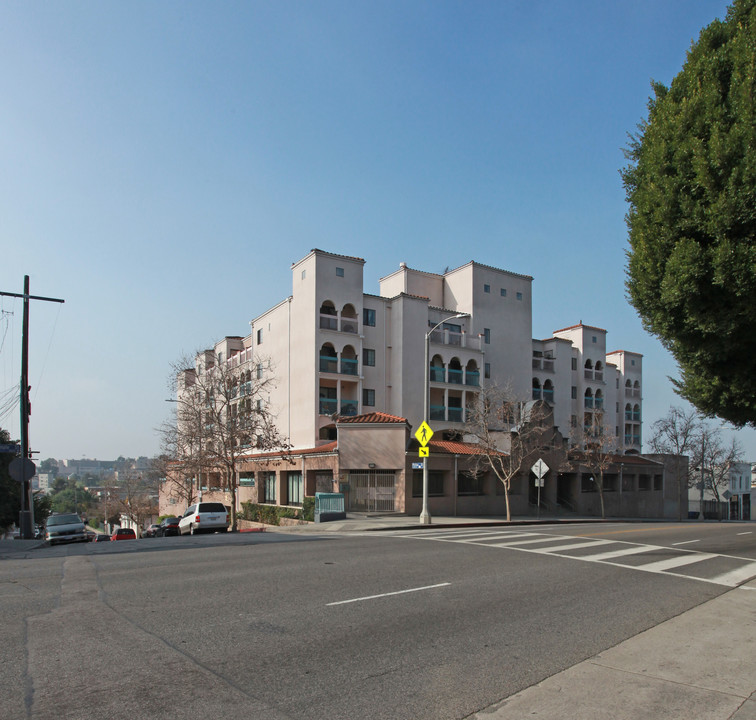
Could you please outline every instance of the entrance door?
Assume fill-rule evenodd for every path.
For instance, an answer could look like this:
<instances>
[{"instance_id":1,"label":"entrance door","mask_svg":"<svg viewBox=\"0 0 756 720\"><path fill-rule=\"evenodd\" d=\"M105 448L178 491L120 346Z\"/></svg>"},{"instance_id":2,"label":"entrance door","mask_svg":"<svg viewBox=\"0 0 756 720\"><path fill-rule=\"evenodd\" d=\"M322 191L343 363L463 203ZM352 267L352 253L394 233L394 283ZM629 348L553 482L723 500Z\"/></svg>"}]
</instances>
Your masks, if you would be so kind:
<instances>
[{"instance_id":1,"label":"entrance door","mask_svg":"<svg viewBox=\"0 0 756 720\"><path fill-rule=\"evenodd\" d=\"M395 473L391 471L370 470L366 471L354 471L349 474L349 510L365 512L395 512Z\"/></svg>"}]
</instances>

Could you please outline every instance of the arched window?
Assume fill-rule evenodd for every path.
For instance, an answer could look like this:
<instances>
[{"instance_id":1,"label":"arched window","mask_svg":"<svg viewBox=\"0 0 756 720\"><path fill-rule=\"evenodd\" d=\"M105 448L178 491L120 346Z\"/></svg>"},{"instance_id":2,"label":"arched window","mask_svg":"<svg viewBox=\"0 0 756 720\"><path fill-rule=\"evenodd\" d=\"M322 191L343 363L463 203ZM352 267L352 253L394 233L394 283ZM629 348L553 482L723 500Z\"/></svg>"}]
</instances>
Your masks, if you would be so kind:
<instances>
[{"instance_id":1,"label":"arched window","mask_svg":"<svg viewBox=\"0 0 756 720\"><path fill-rule=\"evenodd\" d=\"M553 384L551 380L545 380L543 387L543 400L551 405L554 403L554 389Z\"/></svg>"},{"instance_id":2,"label":"arched window","mask_svg":"<svg viewBox=\"0 0 756 720\"><path fill-rule=\"evenodd\" d=\"M461 363L458 358L454 357L450 361L448 365L448 373L447 382L451 384L463 384L463 375Z\"/></svg>"},{"instance_id":3,"label":"arched window","mask_svg":"<svg viewBox=\"0 0 756 720\"><path fill-rule=\"evenodd\" d=\"M352 304L346 303L342 309L341 314L341 328L342 332L357 333L359 332L357 312Z\"/></svg>"},{"instance_id":4,"label":"arched window","mask_svg":"<svg viewBox=\"0 0 756 720\"><path fill-rule=\"evenodd\" d=\"M477 364L474 360L469 360L465 369L465 384L469 386L479 386L480 373Z\"/></svg>"},{"instance_id":5,"label":"arched window","mask_svg":"<svg viewBox=\"0 0 756 720\"><path fill-rule=\"evenodd\" d=\"M540 400L542 396L542 391L540 382L538 378L533 378L532 383L532 400Z\"/></svg>"},{"instance_id":6,"label":"arched window","mask_svg":"<svg viewBox=\"0 0 756 720\"><path fill-rule=\"evenodd\" d=\"M329 343L325 343L321 348L320 353L320 371L334 373L338 372L338 357L333 345Z\"/></svg>"},{"instance_id":7,"label":"arched window","mask_svg":"<svg viewBox=\"0 0 756 720\"><path fill-rule=\"evenodd\" d=\"M336 309L332 301L327 300L322 303L320 310L320 321L319 325L321 329L338 330L338 322Z\"/></svg>"},{"instance_id":8,"label":"arched window","mask_svg":"<svg viewBox=\"0 0 756 720\"><path fill-rule=\"evenodd\" d=\"M356 351L351 345L346 345L341 354L341 374L351 375L355 376L358 375L358 361Z\"/></svg>"},{"instance_id":9,"label":"arched window","mask_svg":"<svg viewBox=\"0 0 756 720\"><path fill-rule=\"evenodd\" d=\"M438 355L434 355L431 361L429 371L430 369L430 381L435 382L445 382L445 370L442 358Z\"/></svg>"},{"instance_id":10,"label":"arched window","mask_svg":"<svg viewBox=\"0 0 756 720\"><path fill-rule=\"evenodd\" d=\"M595 394L594 403L595 409L599 409L603 408L603 395L602 390L598 389Z\"/></svg>"},{"instance_id":11,"label":"arched window","mask_svg":"<svg viewBox=\"0 0 756 720\"><path fill-rule=\"evenodd\" d=\"M584 408L594 408L594 402L592 390L588 387L585 392L584 399Z\"/></svg>"}]
</instances>

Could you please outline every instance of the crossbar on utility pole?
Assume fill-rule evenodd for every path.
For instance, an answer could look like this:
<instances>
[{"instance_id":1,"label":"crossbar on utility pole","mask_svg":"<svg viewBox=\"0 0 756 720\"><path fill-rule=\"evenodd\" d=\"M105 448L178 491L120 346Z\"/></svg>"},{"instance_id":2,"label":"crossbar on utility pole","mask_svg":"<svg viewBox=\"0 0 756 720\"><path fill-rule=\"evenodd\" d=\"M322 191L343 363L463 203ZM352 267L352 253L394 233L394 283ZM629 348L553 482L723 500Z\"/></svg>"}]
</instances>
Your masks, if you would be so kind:
<instances>
[{"instance_id":1,"label":"crossbar on utility pole","mask_svg":"<svg viewBox=\"0 0 756 720\"><path fill-rule=\"evenodd\" d=\"M21 456L25 461L30 458L29 439L28 434L30 409L29 392L31 388L28 382L28 345L29 323L29 300L38 300L51 302L64 303L63 299L29 295L29 276L24 276L24 290L23 294L0 292L0 296L23 298L22 353L20 389L20 414ZM19 517L20 538L25 539L33 539L33 498L31 488L31 480L24 477L21 482L22 486L21 509Z\"/></svg>"}]
</instances>

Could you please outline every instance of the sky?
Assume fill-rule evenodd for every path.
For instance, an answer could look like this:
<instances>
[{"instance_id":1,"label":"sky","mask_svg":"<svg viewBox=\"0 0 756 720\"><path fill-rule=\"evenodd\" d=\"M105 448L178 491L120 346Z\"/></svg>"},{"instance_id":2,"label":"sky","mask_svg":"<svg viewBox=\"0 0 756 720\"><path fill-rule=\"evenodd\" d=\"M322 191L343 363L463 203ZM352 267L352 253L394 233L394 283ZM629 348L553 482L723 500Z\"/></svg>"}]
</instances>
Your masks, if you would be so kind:
<instances>
[{"instance_id":1,"label":"sky","mask_svg":"<svg viewBox=\"0 0 756 720\"><path fill-rule=\"evenodd\" d=\"M170 365L227 335L248 335L250 320L291 294L291 265L314 248L365 258L365 292L378 294L378 280L401 264L436 273L474 261L533 277L533 338L579 322L607 329L607 347L643 353L643 434L674 405L689 408L671 389L677 365L657 339L646 333L626 296L627 206L620 176L629 135L645 116L651 81L672 82L701 28L727 12L722 0L634 0L626 3L586 0L374 0L265 1L67 0L56 2L5 0L0 6L0 292L22 293L25 274L32 294L66 302L30 302L31 445L36 459L150 457L160 451L157 427L170 416ZM19 436L17 393L21 359L22 301L0 296L0 426ZM748 459L756 461L756 432L747 428L736 433Z\"/></svg>"}]
</instances>

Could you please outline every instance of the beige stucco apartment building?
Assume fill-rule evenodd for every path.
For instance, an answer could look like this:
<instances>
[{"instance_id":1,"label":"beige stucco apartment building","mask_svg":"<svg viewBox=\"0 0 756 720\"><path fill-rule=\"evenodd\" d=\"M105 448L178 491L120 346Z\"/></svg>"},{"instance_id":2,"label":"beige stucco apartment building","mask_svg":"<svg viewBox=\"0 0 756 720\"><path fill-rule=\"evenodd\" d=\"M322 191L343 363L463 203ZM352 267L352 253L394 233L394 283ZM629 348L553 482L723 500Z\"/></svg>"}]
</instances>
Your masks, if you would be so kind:
<instances>
[{"instance_id":1,"label":"beige stucco apartment building","mask_svg":"<svg viewBox=\"0 0 756 720\"><path fill-rule=\"evenodd\" d=\"M245 456L242 466L239 500L294 506L317 491L343 491L352 510L419 513L417 450L412 444L413 433L423 420L424 390L426 386L425 343L428 334L429 423L436 434L431 444L431 513L502 514L502 492L492 477L471 483L464 475L466 447L448 432L463 430L466 406L487 382L507 385L518 398L541 400L551 406L556 430L565 438L596 409L619 440L620 454L637 455L641 452L642 402L642 356L627 350L606 351L607 331L580 323L554 332L551 338L532 339L532 277L473 262L440 274L411 269L402 262L396 272L380 279L378 296L364 293L364 259L315 250L292 265L292 294L253 319L248 336L223 338L213 350L221 361L248 365L254 377L273 376L274 385L264 402L293 448L284 461L274 454ZM547 476L543 496L576 511L593 507L578 472L561 478ZM644 507L653 505L651 494L658 493L658 515L662 515L662 466L639 457L628 468L653 479L641 483ZM524 486L513 493L514 513L528 513L531 492ZM632 476L624 471L625 509L631 508Z\"/></svg>"}]
</instances>

